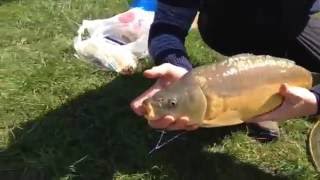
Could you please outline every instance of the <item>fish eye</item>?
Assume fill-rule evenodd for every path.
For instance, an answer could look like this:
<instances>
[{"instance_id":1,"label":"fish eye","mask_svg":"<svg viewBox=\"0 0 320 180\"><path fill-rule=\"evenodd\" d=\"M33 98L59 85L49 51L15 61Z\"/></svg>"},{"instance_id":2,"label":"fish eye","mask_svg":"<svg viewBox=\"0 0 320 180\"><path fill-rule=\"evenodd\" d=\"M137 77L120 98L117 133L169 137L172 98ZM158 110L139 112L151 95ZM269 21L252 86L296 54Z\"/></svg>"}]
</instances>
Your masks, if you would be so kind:
<instances>
[{"instance_id":1,"label":"fish eye","mask_svg":"<svg viewBox=\"0 0 320 180\"><path fill-rule=\"evenodd\" d=\"M169 98L168 103L170 107L175 107L177 104L177 100L175 99L170 99Z\"/></svg>"}]
</instances>

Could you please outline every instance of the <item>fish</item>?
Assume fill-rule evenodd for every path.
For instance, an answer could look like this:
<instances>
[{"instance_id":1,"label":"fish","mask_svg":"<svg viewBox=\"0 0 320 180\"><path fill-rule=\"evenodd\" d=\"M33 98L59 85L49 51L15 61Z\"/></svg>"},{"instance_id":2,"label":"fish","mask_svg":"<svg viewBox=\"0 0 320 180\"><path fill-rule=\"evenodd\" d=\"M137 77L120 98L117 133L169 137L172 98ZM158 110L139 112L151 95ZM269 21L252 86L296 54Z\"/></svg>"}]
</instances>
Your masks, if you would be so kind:
<instances>
[{"instance_id":1,"label":"fish","mask_svg":"<svg viewBox=\"0 0 320 180\"><path fill-rule=\"evenodd\" d=\"M243 123L257 116L271 111L280 106L283 101L283 97L279 93L280 86L285 83L289 85L310 89L313 82L312 73L306 69L298 65L293 61L288 59L267 55L239 54L227 58L222 61L204 65L197 67L185 74L182 78L156 93L155 95L143 101L142 105L145 110L145 118L149 121L156 120L166 115L170 115L176 118L187 116L190 120L187 125L196 125L200 127L208 128L235 125Z\"/></svg>"}]
</instances>

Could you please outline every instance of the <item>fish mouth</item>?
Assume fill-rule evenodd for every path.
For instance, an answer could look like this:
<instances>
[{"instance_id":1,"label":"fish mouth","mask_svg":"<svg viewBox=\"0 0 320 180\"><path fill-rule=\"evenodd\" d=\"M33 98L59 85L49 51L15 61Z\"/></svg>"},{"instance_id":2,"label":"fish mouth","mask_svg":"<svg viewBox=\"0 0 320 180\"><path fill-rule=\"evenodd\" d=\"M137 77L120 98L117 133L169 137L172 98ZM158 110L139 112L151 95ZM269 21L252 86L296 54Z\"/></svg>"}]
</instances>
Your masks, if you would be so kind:
<instances>
[{"instance_id":1,"label":"fish mouth","mask_svg":"<svg viewBox=\"0 0 320 180\"><path fill-rule=\"evenodd\" d=\"M145 111L145 113L144 117L148 120L150 121L151 120L155 120L155 115L154 110L149 100L144 100L146 101L143 101L142 105Z\"/></svg>"}]
</instances>

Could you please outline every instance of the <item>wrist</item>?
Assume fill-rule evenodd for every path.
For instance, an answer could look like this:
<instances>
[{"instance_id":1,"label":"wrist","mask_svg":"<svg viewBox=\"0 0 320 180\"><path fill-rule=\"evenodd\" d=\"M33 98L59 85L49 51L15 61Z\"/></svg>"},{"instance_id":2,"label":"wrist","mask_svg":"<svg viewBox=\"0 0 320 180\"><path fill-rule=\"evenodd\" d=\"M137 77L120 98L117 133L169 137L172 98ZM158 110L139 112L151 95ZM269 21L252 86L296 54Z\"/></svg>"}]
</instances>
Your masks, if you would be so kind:
<instances>
[{"instance_id":1,"label":"wrist","mask_svg":"<svg viewBox=\"0 0 320 180\"><path fill-rule=\"evenodd\" d=\"M155 57L155 64L158 65L165 63L169 63L176 66L181 67L189 71L192 69L192 65L189 60L187 55L186 52L180 50L170 49L165 51L164 51Z\"/></svg>"},{"instance_id":2,"label":"wrist","mask_svg":"<svg viewBox=\"0 0 320 180\"><path fill-rule=\"evenodd\" d=\"M171 55L169 55L166 59L168 62L176 66L183 68L188 71L190 71L192 68L192 66L188 59L184 56L177 57L177 55L173 54Z\"/></svg>"},{"instance_id":3,"label":"wrist","mask_svg":"<svg viewBox=\"0 0 320 180\"><path fill-rule=\"evenodd\" d=\"M319 115L320 113L320 108L319 110L320 102L320 94L316 92L315 93L312 89L311 91L310 89L312 96L309 103L310 103L310 109L311 113L309 114L314 115Z\"/></svg>"}]
</instances>

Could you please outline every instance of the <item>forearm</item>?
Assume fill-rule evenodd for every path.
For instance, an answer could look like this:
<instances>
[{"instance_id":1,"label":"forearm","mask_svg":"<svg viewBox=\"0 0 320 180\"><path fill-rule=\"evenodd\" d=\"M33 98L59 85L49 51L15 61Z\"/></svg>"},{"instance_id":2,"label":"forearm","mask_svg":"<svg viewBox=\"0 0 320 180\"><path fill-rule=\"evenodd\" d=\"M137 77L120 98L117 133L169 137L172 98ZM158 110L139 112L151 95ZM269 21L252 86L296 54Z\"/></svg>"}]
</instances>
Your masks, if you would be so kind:
<instances>
[{"instance_id":1,"label":"forearm","mask_svg":"<svg viewBox=\"0 0 320 180\"><path fill-rule=\"evenodd\" d=\"M320 85L316 85L318 86L314 86L311 90L311 92L315 95L317 102L317 113L315 114L319 115L320 113Z\"/></svg>"},{"instance_id":2,"label":"forearm","mask_svg":"<svg viewBox=\"0 0 320 180\"><path fill-rule=\"evenodd\" d=\"M149 39L149 52L156 65L159 65L163 63L170 63L184 68L188 70L192 69L192 66L188 59L188 55L184 46L185 41L185 37L187 36L189 29L197 12L197 9L199 5L199 1L189 0L185 1L173 0L158 0L158 7L156 11L154 21L150 28Z\"/></svg>"}]
</instances>

